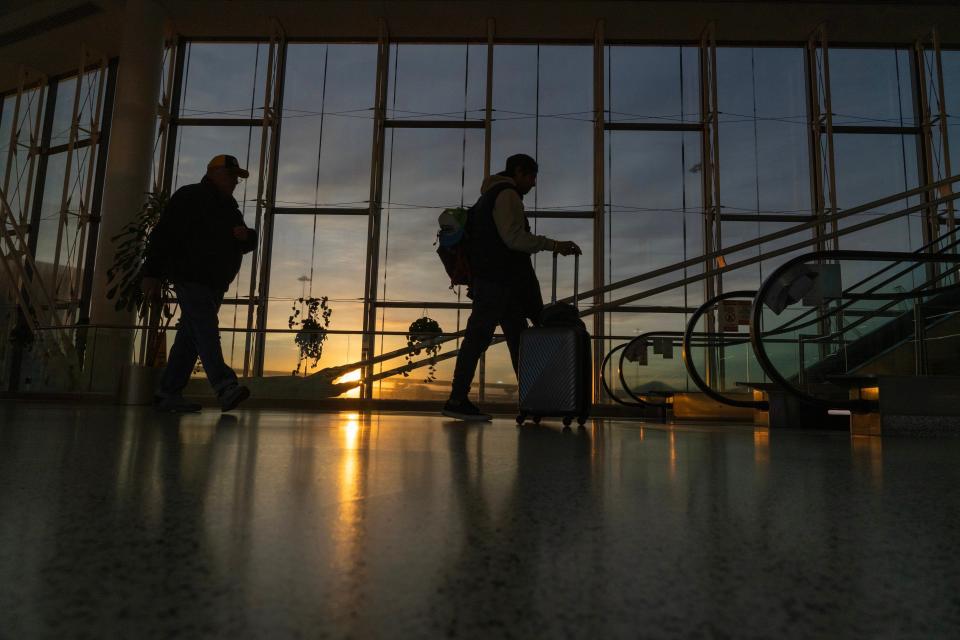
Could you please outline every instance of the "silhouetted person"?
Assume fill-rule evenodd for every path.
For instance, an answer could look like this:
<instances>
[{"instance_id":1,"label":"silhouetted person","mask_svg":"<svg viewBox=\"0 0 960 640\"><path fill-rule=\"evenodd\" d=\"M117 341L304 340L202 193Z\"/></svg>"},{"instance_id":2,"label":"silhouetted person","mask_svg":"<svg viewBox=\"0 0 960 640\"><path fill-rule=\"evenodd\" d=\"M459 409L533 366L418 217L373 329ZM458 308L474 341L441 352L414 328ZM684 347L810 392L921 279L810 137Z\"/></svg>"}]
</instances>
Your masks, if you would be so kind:
<instances>
[{"instance_id":1,"label":"silhouetted person","mask_svg":"<svg viewBox=\"0 0 960 640\"><path fill-rule=\"evenodd\" d=\"M238 273L243 255L256 247L256 232L246 227L237 203L232 194L240 179L249 175L232 155L217 155L208 163L206 175L200 183L184 186L174 193L149 238L142 288L148 299L159 296L161 277L172 281L181 312L180 322L157 395L156 408L172 412L200 411L200 405L186 402L182 396L198 357L224 411L230 411L250 395L247 387L240 385L234 372L224 361L220 340L218 314L225 292Z\"/></svg>"},{"instance_id":2,"label":"silhouetted person","mask_svg":"<svg viewBox=\"0 0 960 640\"><path fill-rule=\"evenodd\" d=\"M482 194L467 220L468 253L472 275L469 295L472 300L472 309L457 358L450 397L442 411L443 415L464 420L489 420L490 416L483 413L467 398L478 361L489 345L498 323L504 332L515 372L518 365L520 334L527 326L527 318L537 323L543 304L539 286L530 255L542 251L552 251L565 255L580 254L580 248L572 241L557 241L531 233L522 199L536 185L538 166L533 158L524 154L516 154L507 159L505 170L486 179L481 188Z\"/></svg>"}]
</instances>

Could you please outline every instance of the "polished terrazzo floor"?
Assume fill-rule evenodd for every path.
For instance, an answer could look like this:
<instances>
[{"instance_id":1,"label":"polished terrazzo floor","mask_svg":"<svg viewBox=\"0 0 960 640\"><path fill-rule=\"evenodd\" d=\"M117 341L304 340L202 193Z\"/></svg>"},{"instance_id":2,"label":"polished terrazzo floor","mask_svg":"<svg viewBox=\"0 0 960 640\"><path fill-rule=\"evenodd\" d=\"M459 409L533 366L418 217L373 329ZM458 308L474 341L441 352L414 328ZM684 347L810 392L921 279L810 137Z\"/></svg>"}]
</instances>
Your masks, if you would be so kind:
<instances>
[{"instance_id":1,"label":"polished terrazzo floor","mask_svg":"<svg viewBox=\"0 0 960 640\"><path fill-rule=\"evenodd\" d=\"M469 427L434 416L243 411L223 417L215 411L179 418L133 408L44 406L0 403L0 638L387 637L521 638L836 637L956 637L960 626L960 441L853 438L833 433L769 433L746 426L654 425L622 421L596 421L585 430L563 433L557 425L517 429L510 420Z\"/></svg>"}]
</instances>

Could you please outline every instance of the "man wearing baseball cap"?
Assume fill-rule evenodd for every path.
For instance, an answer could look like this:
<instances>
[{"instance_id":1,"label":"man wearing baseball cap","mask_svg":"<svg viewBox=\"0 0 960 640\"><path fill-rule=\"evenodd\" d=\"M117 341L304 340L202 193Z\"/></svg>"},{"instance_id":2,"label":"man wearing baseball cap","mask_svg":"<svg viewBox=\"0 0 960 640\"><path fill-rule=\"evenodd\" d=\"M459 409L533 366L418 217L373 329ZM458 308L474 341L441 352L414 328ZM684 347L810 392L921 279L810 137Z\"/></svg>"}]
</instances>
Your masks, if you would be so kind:
<instances>
[{"instance_id":1,"label":"man wearing baseball cap","mask_svg":"<svg viewBox=\"0 0 960 640\"><path fill-rule=\"evenodd\" d=\"M207 377L217 396L223 411L230 411L249 396L249 390L238 382L236 374L224 361L220 340L218 314L225 293L239 270L243 255L256 247L256 232L246 226L233 193L240 179L250 176L232 155L217 155L208 162L206 174L200 182L182 187L173 194L149 238L143 271L142 290L149 299L159 296L163 278L171 282L177 296L181 317L156 398L156 408L171 412L192 412L200 410L200 405L185 401L182 394L199 356Z\"/></svg>"}]
</instances>

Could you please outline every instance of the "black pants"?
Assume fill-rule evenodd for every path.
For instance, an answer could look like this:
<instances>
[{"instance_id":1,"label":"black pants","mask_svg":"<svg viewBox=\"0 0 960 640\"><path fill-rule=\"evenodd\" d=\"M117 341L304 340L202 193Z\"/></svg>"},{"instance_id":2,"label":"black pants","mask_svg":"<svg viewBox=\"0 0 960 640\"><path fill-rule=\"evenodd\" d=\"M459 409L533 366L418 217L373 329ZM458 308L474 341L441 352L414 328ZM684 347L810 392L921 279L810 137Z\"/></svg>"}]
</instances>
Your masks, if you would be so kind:
<instances>
[{"instance_id":1,"label":"black pants","mask_svg":"<svg viewBox=\"0 0 960 640\"><path fill-rule=\"evenodd\" d=\"M537 319L543 305L537 281L523 284L513 283L503 284L475 278L470 288L473 302L471 312L457 358L453 379L451 398L455 400L465 399L469 392L479 359L489 346L497 326L501 327L505 336L514 370L517 371L519 353L520 335L527 326L527 318Z\"/></svg>"}]
</instances>

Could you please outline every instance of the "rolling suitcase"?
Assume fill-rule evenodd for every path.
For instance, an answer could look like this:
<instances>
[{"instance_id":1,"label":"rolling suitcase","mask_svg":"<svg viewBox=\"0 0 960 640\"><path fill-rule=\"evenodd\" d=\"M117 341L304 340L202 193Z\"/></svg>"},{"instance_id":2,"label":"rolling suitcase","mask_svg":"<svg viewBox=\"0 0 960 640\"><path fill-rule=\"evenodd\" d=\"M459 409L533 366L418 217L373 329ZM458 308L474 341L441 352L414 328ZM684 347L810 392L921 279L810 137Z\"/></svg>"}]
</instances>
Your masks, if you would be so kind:
<instances>
[{"instance_id":1,"label":"rolling suitcase","mask_svg":"<svg viewBox=\"0 0 960 640\"><path fill-rule=\"evenodd\" d=\"M519 395L519 413L516 423L521 424L530 416L536 424L544 417L561 417L566 428L575 418L582 427L589 416L591 401L592 366L590 337L577 311L578 274L579 256L575 256L574 304L557 303L557 255L553 254L553 263L551 303L543 308L540 326L527 329L521 335L518 369Z\"/></svg>"}]
</instances>

